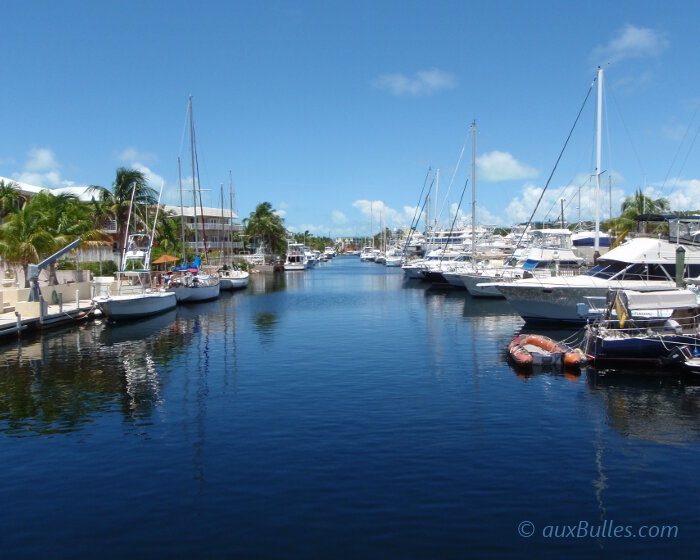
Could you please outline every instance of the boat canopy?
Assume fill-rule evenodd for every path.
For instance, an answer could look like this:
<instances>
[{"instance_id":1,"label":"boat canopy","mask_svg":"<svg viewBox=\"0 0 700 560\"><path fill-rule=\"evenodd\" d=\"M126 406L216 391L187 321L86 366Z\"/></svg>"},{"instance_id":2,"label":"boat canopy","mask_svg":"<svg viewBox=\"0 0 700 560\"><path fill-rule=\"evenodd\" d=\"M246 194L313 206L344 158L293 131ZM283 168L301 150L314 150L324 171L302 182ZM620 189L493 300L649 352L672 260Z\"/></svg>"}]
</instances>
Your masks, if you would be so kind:
<instances>
[{"instance_id":1,"label":"boat canopy","mask_svg":"<svg viewBox=\"0 0 700 560\"><path fill-rule=\"evenodd\" d=\"M694 291L678 289L674 290L643 292L628 290L620 290L616 293L624 293L626 299L626 303L629 310L645 310L693 308L698 307L697 295Z\"/></svg>"},{"instance_id":2,"label":"boat canopy","mask_svg":"<svg viewBox=\"0 0 700 560\"><path fill-rule=\"evenodd\" d=\"M186 261L184 261L182 266L178 267L175 267L171 270L176 271L189 271L194 273L198 271L201 265L201 258L198 254L193 261L192 265L188 265Z\"/></svg>"}]
</instances>

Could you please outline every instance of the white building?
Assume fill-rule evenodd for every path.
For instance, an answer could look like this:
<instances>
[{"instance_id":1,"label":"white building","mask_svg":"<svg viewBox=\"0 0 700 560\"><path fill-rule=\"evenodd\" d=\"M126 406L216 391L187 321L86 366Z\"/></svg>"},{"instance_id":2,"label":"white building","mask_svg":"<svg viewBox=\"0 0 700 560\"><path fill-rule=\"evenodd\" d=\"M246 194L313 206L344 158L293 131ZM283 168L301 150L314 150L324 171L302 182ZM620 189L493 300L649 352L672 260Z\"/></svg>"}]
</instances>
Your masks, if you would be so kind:
<instances>
[{"instance_id":1,"label":"white building","mask_svg":"<svg viewBox=\"0 0 700 560\"><path fill-rule=\"evenodd\" d=\"M203 232L206 236L206 246L208 250L223 251L227 253L243 249L243 241L230 242L230 237L242 234L244 228L238 221L238 216L229 210L209 207L197 208L189 207L183 207L182 214L185 220L185 224L188 229L197 231L197 250L202 253L205 247ZM162 209L178 218L181 214L180 206L166 205ZM187 247L191 248L195 247L194 235L187 239ZM201 226L204 221L204 227Z\"/></svg>"}]
</instances>

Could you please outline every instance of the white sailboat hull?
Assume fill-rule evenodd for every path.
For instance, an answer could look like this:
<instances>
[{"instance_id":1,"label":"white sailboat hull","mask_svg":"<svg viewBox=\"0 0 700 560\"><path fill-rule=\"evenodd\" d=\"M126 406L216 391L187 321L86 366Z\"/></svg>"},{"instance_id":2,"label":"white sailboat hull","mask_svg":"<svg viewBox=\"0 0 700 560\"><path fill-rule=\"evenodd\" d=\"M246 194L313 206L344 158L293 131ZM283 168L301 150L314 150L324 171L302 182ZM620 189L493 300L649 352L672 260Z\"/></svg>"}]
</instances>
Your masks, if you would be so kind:
<instances>
[{"instance_id":1,"label":"white sailboat hull","mask_svg":"<svg viewBox=\"0 0 700 560\"><path fill-rule=\"evenodd\" d=\"M234 272L229 275L225 275L220 276L220 290L233 290L245 288L249 282L249 273L242 271L238 272Z\"/></svg>"},{"instance_id":2,"label":"white sailboat hull","mask_svg":"<svg viewBox=\"0 0 700 560\"><path fill-rule=\"evenodd\" d=\"M220 291L220 283L216 283L215 285L205 286L181 286L169 288L170 291L175 294L178 303L191 303L207 301L218 298Z\"/></svg>"}]
</instances>

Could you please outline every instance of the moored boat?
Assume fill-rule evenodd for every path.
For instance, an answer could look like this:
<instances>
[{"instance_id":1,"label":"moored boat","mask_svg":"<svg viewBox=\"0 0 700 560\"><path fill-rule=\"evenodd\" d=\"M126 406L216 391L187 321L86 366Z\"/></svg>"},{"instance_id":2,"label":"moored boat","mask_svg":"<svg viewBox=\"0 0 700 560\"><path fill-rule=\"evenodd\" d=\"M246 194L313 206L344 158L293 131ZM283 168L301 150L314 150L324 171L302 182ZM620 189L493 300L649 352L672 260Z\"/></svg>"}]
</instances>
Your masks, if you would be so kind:
<instances>
[{"instance_id":1,"label":"moored boat","mask_svg":"<svg viewBox=\"0 0 700 560\"><path fill-rule=\"evenodd\" d=\"M530 334L524 334L514 337L508 347L508 356L516 365L527 368L538 365L548 365L578 368L585 363L585 356L580 350L571 348L544 335Z\"/></svg>"},{"instance_id":2,"label":"moored boat","mask_svg":"<svg viewBox=\"0 0 700 560\"><path fill-rule=\"evenodd\" d=\"M111 277L97 284L101 290L93 299L94 304L109 318L113 320L121 320L136 319L158 314L174 308L176 304L176 297L158 286L154 287L150 263L152 244L160 203L159 194L158 206L151 236L147 233L138 233L129 235L125 243L121 263L120 270L116 272L117 281L116 294L110 293ZM133 205L133 193L126 225L128 231ZM137 186L133 186L134 194Z\"/></svg>"},{"instance_id":3,"label":"moored boat","mask_svg":"<svg viewBox=\"0 0 700 560\"><path fill-rule=\"evenodd\" d=\"M679 361L677 351L687 347L693 357L700 352L700 311L697 295L694 291L677 289L672 291L638 292L627 290L611 291L608 304L603 315L587 327L583 349L588 359L597 363L606 362L630 364L665 364Z\"/></svg>"}]
</instances>

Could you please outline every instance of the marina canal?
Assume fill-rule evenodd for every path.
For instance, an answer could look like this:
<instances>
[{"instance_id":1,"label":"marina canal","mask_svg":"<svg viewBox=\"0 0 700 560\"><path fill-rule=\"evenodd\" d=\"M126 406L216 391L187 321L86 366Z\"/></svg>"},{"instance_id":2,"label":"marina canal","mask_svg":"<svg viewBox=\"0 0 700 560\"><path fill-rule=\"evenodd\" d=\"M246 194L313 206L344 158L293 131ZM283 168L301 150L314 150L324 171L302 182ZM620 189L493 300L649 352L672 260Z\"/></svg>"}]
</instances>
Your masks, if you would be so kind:
<instances>
[{"instance_id":1,"label":"marina canal","mask_svg":"<svg viewBox=\"0 0 700 560\"><path fill-rule=\"evenodd\" d=\"M307 272L253 275L247 291L223 294L217 301L179 308L145 321L117 324L95 321L0 346L0 525L4 558L159 558L228 557L259 558L447 558L528 556L586 558L595 555L686 556L697 543L700 448L700 385L687 378L550 371L520 376L505 361L504 348L524 323L505 301L475 301L464 293L427 290L424 284L405 282L401 271L343 256ZM674 538L550 538L543 534L544 527L578 525L582 520L591 526L677 526ZM534 535L518 534L523 522L532 522Z\"/></svg>"}]
</instances>

